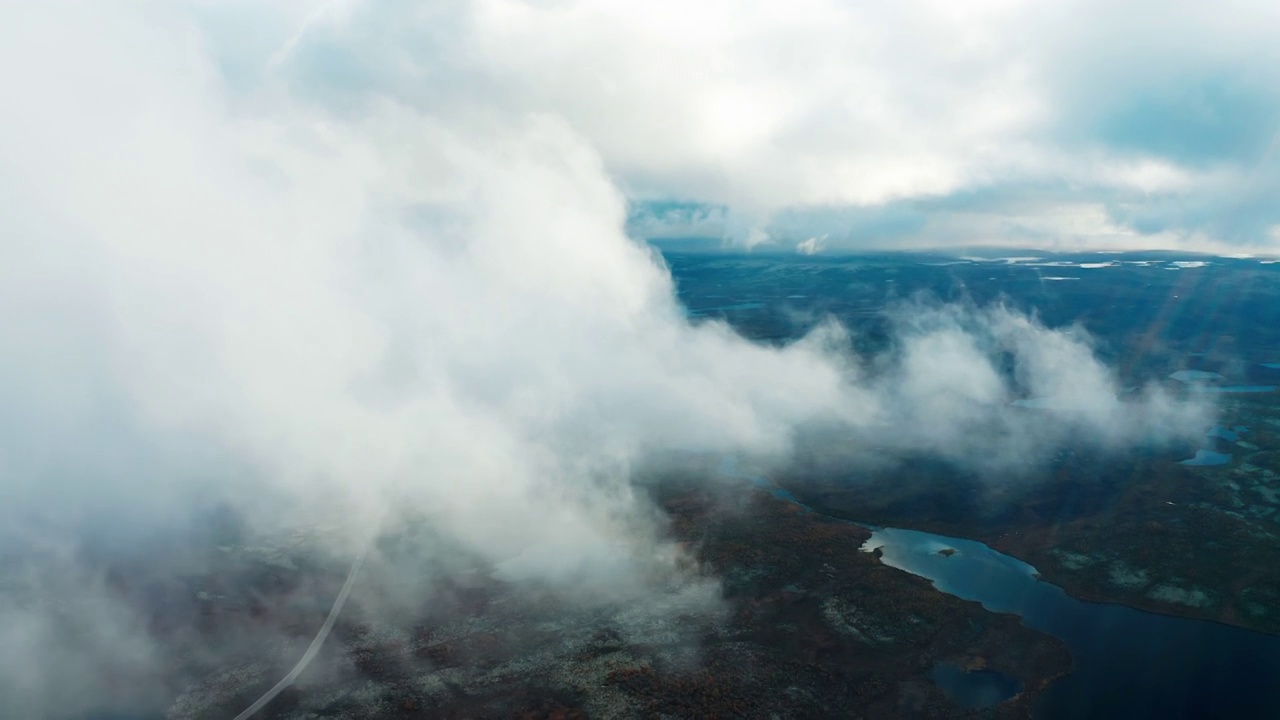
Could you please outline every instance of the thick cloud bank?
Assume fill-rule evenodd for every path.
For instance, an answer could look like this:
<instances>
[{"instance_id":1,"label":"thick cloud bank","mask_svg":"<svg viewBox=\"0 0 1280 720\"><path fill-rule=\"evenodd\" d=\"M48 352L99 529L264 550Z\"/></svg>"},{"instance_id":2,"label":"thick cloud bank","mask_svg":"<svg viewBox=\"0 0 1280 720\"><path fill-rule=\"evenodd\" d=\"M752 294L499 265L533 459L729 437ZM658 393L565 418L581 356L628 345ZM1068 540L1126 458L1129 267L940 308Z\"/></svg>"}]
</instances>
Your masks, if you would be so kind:
<instances>
[{"instance_id":1,"label":"thick cloud bank","mask_svg":"<svg viewBox=\"0 0 1280 720\"><path fill-rule=\"evenodd\" d=\"M786 247L829 233L829 247L1018 244L1069 250L1083 247L1176 248L1210 252L1280 252L1280 214L1275 210L1280 178L1276 141L1280 120L1280 61L1273 38L1280 21L1275 3L1234 0L1215 6L1191 2L1106 3L1093 0L854 3L831 0L795 0L784 5L717 0L696 3L557 0L476 0L472 2L328 2L272 19L237 2L209 6L219 29L252 19L264 29L216 43L219 60L249 86L259 77L251 69L269 62L278 76L328 102L358 103L371 92L394 92L403 102L465 114L484 106L512 114L547 112L561 117L590 142L634 199L699 202L693 214L640 211L645 233L704 233L750 243L771 240Z\"/></svg>"},{"instance_id":2,"label":"thick cloud bank","mask_svg":"<svg viewBox=\"0 0 1280 720\"><path fill-rule=\"evenodd\" d=\"M752 344L718 323L688 324L660 257L625 235L626 201L604 159L614 153L550 96L537 107L510 107L507 88L452 74L457 57L401 57L394 27L344 26L345 14L362 10L331 2L245 75L257 35L245 34L243 54L230 57L216 7L189 13L168 4L83 4L76 13L33 3L6 9L0 28L0 78L11 95L0 121L0 338L0 541L10 567L0 605L1 649L0 693L28 716L71 714L109 702L114 684L102 671L157 663L144 618L111 599L108 582L81 548L91 536L101 552L171 536L220 503L265 529L322 525L333 529L333 551L350 552L375 531L422 518L452 544L502 566L511 578L600 583L620 592L678 564L650 510L630 485L631 470L650 458L681 451L784 457L798 433L815 427L879 445L904 437L963 462L974 426L1021 454L1042 446L1044 434L1028 437L1009 402L1023 396L1060 399L1056 423L1107 443L1183 433L1202 419L1156 394L1118 403L1113 381L1083 340L1000 310L906 313L900 345L883 359L855 359L837 326L782 349ZM414 72L412 83L388 84L343 66L330 70L355 88L311 87L325 57L307 56L309 32L382 45L370 57ZM707 148L711 124L670 157L735 150ZM512 52L532 34L492 39ZM495 49L479 57L487 64L516 63ZM517 8L483 3L481 16ZM999 370L1007 355L1015 357L1013 377ZM607 112L600 128L623 122Z\"/></svg>"}]
</instances>

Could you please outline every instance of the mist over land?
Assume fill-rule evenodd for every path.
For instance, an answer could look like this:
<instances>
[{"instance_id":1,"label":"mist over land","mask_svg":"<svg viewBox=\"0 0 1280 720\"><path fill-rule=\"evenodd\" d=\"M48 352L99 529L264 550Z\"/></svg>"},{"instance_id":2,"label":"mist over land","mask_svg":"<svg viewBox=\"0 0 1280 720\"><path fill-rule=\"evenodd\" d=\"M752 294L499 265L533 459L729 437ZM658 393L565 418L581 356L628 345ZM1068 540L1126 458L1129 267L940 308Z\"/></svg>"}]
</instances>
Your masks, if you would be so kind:
<instances>
[{"instance_id":1,"label":"mist over land","mask_svg":"<svg viewBox=\"0 0 1280 720\"><path fill-rule=\"evenodd\" d=\"M669 8L641 29L642 44L605 48L630 18L623 10L558 14L541 5L499 2L418 10L353 2L264 11L262 37L227 39L246 6L137 4L121 12L90 2L69 13L39 3L14 6L0 33L0 77L18 98L0 121L3 257L0 267L0 560L0 692L20 716L63 717L162 703L173 690L164 674L176 655L198 648L209 667L262 643L247 624L203 645L177 610L168 626L147 593L217 567L208 548L243 544L282 564L281 545L335 566L369 550L357 612L391 622L480 566L523 588L652 616L720 612L720 578L696 567L636 478L663 474L693 458L745 457L763 466L784 467L798 445L838 444L838 457L889 461L924 452L969 471L1005 479L1071 442L1112 449L1186 441L1213 419L1212 398L1172 398L1156 385L1125 388L1082 328L1052 327L1007 306L911 298L883 309L892 333L876 352L860 352L848 329L829 319L793 343L749 342L723 322L688 317L665 262L636 232L637 199L663 192L741 207L742 243L778 234L788 208L847 202L849 211L966 188L987 175L1097 174L1096 188L1235 187L1234 171L1183 170L1160 158L1099 155L1079 165L1060 150L976 161L961 150L1036 115L1032 101L967 115L973 122L952 135L910 122L901 131L937 139L893 160L902 173L882 172L880 156L859 145L814 172L799 134L775 146L758 140L786 120L755 112L737 134L721 135L721 114L773 104L742 89L775 87L747 63L724 86L678 85L676 123L691 130L642 143L656 119L567 97L608 97L610 83L633 85L645 98L670 90L680 52L646 76L636 66L669 31ZM732 59L773 16L747 17L736 35L713 4L707 25ZM337 586L326 580L291 592L300 613L326 607ZM1219 229L1208 223L1144 235L1176 244ZM435 42L424 57L395 29L402 20ZM978 72L998 96L1022 86L1018 76ZM820 87L795 104L821 117ZM547 44L570 36L586 44L550 54ZM815 132L835 144L848 139L834 123ZM599 50L604 61L591 73L574 62ZM1023 399L1052 402L1052 412L1027 412ZM920 122L927 115L906 100L895 107ZM819 22L789 29L803 39Z\"/></svg>"}]
</instances>

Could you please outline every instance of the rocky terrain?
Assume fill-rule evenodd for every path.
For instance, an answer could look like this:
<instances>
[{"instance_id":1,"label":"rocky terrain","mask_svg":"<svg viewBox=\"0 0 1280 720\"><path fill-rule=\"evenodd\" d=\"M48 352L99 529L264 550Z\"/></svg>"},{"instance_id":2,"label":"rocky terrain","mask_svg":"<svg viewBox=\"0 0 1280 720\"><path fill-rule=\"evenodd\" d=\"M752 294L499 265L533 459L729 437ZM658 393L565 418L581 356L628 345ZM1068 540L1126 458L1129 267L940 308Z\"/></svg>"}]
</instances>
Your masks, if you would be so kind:
<instances>
[{"instance_id":1,"label":"rocky terrain","mask_svg":"<svg viewBox=\"0 0 1280 720\"><path fill-rule=\"evenodd\" d=\"M1040 690L1071 667L1066 649L1057 641L1023 627L1015 617L995 615L935 590L926 581L880 564L876 555L859 550L868 531L812 514L761 491L709 489L705 483L669 479L652 488L675 534L694 560L689 576L628 603L586 602L563 590L508 584L481 569L440 576L418 606L397 614L394 622L357 604L341 618L317 660L291 687L262 711L263 718L578 718L719 717L774 718L1026 717ZM200 588L204 635L215 637L225 629L265 638L256 646L242 643L241 655L186 669L165 717L186 720L233 717L275 682L301 653L328 608L298 602L299 596L331 598L344 573L260 553L255 577L237 577L240 597ZM993 708L963 709L928 678L938 663L967 669L993 669L1018 680L1023 691Z\"/></svg>"}]
</instances>

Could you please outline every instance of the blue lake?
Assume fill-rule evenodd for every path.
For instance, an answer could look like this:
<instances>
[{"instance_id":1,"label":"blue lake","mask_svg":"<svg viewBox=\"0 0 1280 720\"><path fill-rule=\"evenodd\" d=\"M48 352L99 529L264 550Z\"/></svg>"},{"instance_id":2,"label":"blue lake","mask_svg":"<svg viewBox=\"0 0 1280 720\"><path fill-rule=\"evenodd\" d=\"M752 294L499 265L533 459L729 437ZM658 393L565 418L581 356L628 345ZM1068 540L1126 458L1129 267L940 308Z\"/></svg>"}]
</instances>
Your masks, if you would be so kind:
<instances>
[{"instance_id":1,"label":"blue lake","mask_svg":"<svg viewBox=\"0 0 1280 720\"><path fill-rule=\"evenodd\" d=\"M1061 588L1039 579L1033 566L974 541L897 528L870 527L873 533L863 549L880 549L883 563L930 580L941 592L981 603L988 611L1018 614L1025 625L1065 641L1075 659L1072 673L1049 687L1035 708L1036 717L1054 720L1070 718L1137 719L1226 718L1280 718L1280 638L1217 623L1149 613L1117 604L1085 602L1068 596ZM962 704L1002 692L999 677L963 678L934 667L935 681ZM739 469L737 461L726 458L719 467L720 475L748 480L778 497L814 511L761 476ZM938 553L945 548L956 551L948 556Z\"/></svg>"},{"instance_id":2,"label":"blue lake","mask_svg":"<svg viewBox=\"0 0 1280 720\"><path fill-rule=\"evenodd\" d=\"M1230 442L1237 442L1240 438L1239 433L1244 431L1238 427L1235 429L1231 429L1221 425L1212 427L1206 434L1211 437L1217 437Z\"/></svg>"},{"instance_id":3,"label":"blue lake","mask_svg":"<svg viewBox=\"0 0 1280 720\"><path fill-rule=\"evenodd\" d=\"M1172 373L1169 377L1175 380L1186 383L1221 379L1223 376L1216 372L1193 370L1183 370Z\"/></svg>"},{"instance_id":4,"label":"blue lake","mask_svg":"<svg viewBox=\"0 0 1280 720\"><path fill-rule=\"evenodd\" d=\"M1228 394L1245 393L1268 393L1277 391L1280 386L1270 385L1238 385L1222 386L1200 385L1192 385L1187 387L1191 392L1210 393L1224 393Z\"/></svg>"},{"instance_id":5,"label":"blue lake","mask_svg":"<svg viewBox=\"0 0 1280 720\"><path fill-rule=\"evenodd\" d=\"M1232 455L1203 449L1197 450L1193 458L1181 461L1180 464L1190 466L1207 466L1224 465L1230 462Z\"/></svg>"},{"instance_id":6,"label":"blue lake","mask_svg":"<svg viewBox=\"0 0 1280 720\"><path fill-rule=\"evenodd\" d=\"M930 679L956 700L961 706L972 709L992 707L1017 695L1023 689L1020 681L1006 674L990 670L967 670L951 663L940 663L931 670Z\"/></svg>"}]
</instances>

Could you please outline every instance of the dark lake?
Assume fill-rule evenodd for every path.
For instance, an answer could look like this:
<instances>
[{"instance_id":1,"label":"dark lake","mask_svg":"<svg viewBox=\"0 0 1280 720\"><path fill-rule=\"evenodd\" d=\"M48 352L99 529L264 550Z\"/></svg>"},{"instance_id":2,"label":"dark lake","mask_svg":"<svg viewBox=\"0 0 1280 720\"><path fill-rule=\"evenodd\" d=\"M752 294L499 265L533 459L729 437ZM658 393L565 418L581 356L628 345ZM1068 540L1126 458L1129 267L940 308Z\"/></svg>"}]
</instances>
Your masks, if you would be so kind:
<instances>
[{"instance_id":1,"label":"dark lake","mask_svg":"<svg viewBox=\"0 0 1280 720\"><path fill-rule=\"evenodd\" d=\"M1036 707L1037 718L1280 718L1280 638L1210 622L1153 614L1119 605L1085 602L1072 598L1056 586L1037 579L1033 567L972 541L895 528L877 528L865 548L881 547L882 562L929 579L943 592L980 603L990 611L1018 614L1026 625L1066 641L1076 664L1071 674L1051 686ZM948 557L937 552L945 547L957 551Z\"/></svg>"},{"instance_id":2,"label":"dark lake","mask_svg":"<svg viewBox=\"0 0 1280 720\"><path fill-rule=\"evenodd\" d=\"M940 663L931 670L930 677L937 685L954 698L957 703L964 707L974 709L992 707L1014 696L1021 691L1021 684L1017 679L1000 672L986 669L974 670L962 668L950 663Z\"/></svg>"},{"instance_id":3,"label":"dark lake","mask_svg":"<svg viewBox=\"0 0 1280 720\"><path fill-rule=\"evenodd\" d=\"M1117 720L1203 718L1280 718L1280 638L1212 622L1149 613L1117 604L1085 602L1068 596L1061 588L1041 580L1032 566L978 542L912 530L862 525L873 530L863 549L881 548L883 563L930 580L942 592L977 602L990 611L1017 614L1027 626L1063 640L1069 646L1075 664L1070 675L1052 684L1035 708L1035 717L1044 719L1113 718ZM933 680L963 705L1012 696L1005 676L943 669L935 666ZM812 512L811 508L731 458L724 458L717 469L721 476L744 479Z\"/></svg>"}]
</instances>

